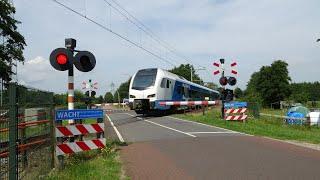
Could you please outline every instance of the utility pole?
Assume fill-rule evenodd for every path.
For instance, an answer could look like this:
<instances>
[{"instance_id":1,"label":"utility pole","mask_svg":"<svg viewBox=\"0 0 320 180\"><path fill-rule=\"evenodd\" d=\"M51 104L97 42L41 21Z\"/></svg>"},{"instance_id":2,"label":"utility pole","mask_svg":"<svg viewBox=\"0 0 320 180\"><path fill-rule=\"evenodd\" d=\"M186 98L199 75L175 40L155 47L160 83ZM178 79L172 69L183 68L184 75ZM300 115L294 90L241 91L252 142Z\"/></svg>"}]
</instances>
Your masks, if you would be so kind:
<instances>
[{"instance_id":1,"label":"utility pole","mask_svg":"<svg viewBox=\"0 0 320 180\"><path fill-rule=\"evenodd\" d=\"M192 66L190 66L190 75L191 79L190 77L192 83L193 81L193 73ZM195 72L199 70L206 70L206 68L202 67L203 68L194 69Z\"/></svg>"}]
</instances>

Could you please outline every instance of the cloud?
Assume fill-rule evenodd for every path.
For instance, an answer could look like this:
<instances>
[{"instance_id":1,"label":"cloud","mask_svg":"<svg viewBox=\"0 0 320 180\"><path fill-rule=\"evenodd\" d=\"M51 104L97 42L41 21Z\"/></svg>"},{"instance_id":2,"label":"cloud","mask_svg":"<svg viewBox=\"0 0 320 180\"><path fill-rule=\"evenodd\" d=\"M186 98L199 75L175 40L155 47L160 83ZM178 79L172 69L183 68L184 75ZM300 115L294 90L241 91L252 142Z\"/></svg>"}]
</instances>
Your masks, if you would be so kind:
<instances>
[{"instance_id":1,"label":"cloud","mask_svg":"<svg viewBox=\"0 0 320 180\"><path fill-rule=\"evenodd\" d=\"M239 82L240 87L244 88L252 73L264 65L270 65L274 60L283 59L289 63L289 70L292 78L295 82L319 80L318 76L320 72L319 68L311 68L320 66L320 44L315 43L316 39L320 37L320 25L315 17L320 17L318 9L320 2L316 0L303 1L297 0L263 0L259 1L245 0L204 0L200 1L188 0L164 0L160 1L140 0L116 0L151 29L162 39L174 46L177 51L192 60L193 63L207 67L209 71L199 71L200 76L209 82L213 79L217 84L218 78L210 75L214 68L212 62L221 58L228 60L238 60ZM54 91L64 92L66 88L66 73L54 71L46 59L54 48L63 47L64 43L64 38L73 37L77 39L77 48L91 51L95 54L97 61L97 67L90 73L83 73L76 71L76 83L91 78L99 82L98 94L102 94L109 89L111 82L120 83L128 78L122 74L132 74L141 68L156 67L168 69L172 66L146 53L67 10L50 1L36 0L14 0L17 10L16 18L23 23L18 27L25 36L28 45L24 53L28 61L20 69L22 79L33 86L42 86ZM165 51L158 44L142 33L133 25L129 23L115 11L100 0L85 1L71 0L60 0L128 38L169 59L174 64L187 62ZM40 17L38 12L42 12Z\"/></svg>"}]
</instances>

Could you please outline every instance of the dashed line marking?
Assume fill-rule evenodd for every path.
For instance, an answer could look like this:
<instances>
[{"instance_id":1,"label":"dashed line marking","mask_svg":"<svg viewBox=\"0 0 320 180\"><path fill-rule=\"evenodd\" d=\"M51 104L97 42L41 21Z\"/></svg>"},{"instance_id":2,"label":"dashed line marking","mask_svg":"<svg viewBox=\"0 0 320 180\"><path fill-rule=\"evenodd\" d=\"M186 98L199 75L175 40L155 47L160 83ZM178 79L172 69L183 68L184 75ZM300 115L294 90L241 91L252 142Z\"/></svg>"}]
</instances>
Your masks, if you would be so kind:
<instances>
[{"instance_id":1,"label":"dashed line marking","mask_svg":"<svg viewBox=\"0 0 320 180\"><path fill-rule=\"evenodd\" d=\"M239 134L236 132L187 132L190 134Z\"/></svg>"},{"instance_id":2,"label":"dashed line marking","mask_svg":"<svg viewBox=\"0 0 320 180\"><path fill-rule=\"evenodd\" d=\"M149 123L159 126L164 128L169 129L173 131L181 133L192 137L196 137L196 136L189 133L178 130L170 127L159 124L152 121L146 120L142 119L144 118L134 116L134 115L127 113L127 115L134 117L135 117L140 120L142 120Z\"/></svg>"},{"instance_id":3,"label":"dashed line marking","mask_svg":"<svg viewBox=\"0 0 320 180\"><path fill-rule=\"evenodd\" d=\"M143 120L145 121L153 124L161 127L169 129L173 131L181 133L192 137L197 137L195 135L185 132L179 130L166 126L147 120Z\"/></svg>"}]
</instances>

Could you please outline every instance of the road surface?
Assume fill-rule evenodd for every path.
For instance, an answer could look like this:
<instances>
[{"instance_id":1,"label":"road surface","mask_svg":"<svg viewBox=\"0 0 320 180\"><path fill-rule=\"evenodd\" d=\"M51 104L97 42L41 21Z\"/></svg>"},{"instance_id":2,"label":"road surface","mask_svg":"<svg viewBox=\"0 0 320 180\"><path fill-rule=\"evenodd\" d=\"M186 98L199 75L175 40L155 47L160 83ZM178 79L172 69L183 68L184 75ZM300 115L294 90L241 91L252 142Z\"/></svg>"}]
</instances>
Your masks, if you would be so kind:
<instances>
[{"instance_id":1,"label":"road surface","mask_svg":"<svg viewBox=\"0 0 320 180\"><path fill-rule=\"evenodd\" d=\"M133 112L122 112L112 113L108 115L107 129L107 136L110 138L128 142L130 144L121 148L121 160L123 161L126 173L130 177L135 180L152 179L258 179L320 179L320 151L313 150L266 138L251 136L224 129L197 123L166 116L162 117L142 117L138 116Z\"/></svg>"}]
</instances>

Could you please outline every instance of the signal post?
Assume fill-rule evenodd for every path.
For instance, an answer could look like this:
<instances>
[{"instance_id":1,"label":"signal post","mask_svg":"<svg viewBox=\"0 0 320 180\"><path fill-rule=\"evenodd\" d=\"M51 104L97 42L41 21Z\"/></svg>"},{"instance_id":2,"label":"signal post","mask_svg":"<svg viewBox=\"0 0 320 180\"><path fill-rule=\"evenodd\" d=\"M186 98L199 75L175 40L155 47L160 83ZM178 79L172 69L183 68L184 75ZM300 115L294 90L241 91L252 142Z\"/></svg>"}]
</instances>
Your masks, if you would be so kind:
<instances>
[{"instance_id":1,"label":"signal post","mask_svg":"<svg viewBox=\"0 0 320 180\"><path fill-rule=\"evenodd\" d=\"M221 78L220 76L219 82L222 87L222 90L221 95L222 93L221 102L222 100L221 115L222 119L224 119L225 115L225 102L229 102L233 100L234 94L233 95L233 90L229 89L226 89L226 85L234 86L237 82L237 80L235 77L231 76L225 76L225 59L220 59L220 63L214 62L213 65L220 69L213 72L214 75L219 75L217 74L221 73ZM234 62L229 66L233 67L237 65L237 64L238 63ZM237 71L233 70L231 70L231 73L235 75L237 74Z\"/></svg>"},{"instance_id":2,"label":"signal post","mask_svg":"<svg viewBox=\"0 0 320 180\"><path fill-rule=\"evenodd\" d=\"M65 48L57 48L52 51L50 55L50 63L54 69L60 71L64 71L68 70L68 96L67 100L68 104L68 111L74 111L74 70L73 65L80 71L87 72L91 71L95 66L96 62L94 55L91 52L75 50L76 44L76 40L71 38L67 38L69 39L65 39ZM61 136L57 137L57 148L59 145L63 145L63 141L68 137L71 144L75 139L73 135L69 135L67 136ZM64 166L64 156L58 155L59 168L62 169ZM75 120L72 118L68 118L68 122L69 126L75 125ZM56 127L62 127L62 119L56 119ZM74 136L82 136L78 134ZM75 51L76 55L74 56ZM78 119L78 121L82 121Z\"/></svg>"}]
</instances>

